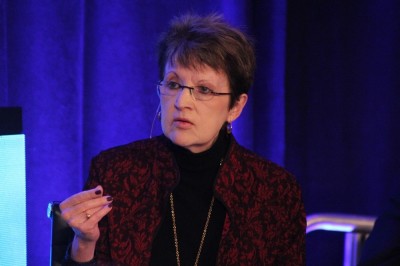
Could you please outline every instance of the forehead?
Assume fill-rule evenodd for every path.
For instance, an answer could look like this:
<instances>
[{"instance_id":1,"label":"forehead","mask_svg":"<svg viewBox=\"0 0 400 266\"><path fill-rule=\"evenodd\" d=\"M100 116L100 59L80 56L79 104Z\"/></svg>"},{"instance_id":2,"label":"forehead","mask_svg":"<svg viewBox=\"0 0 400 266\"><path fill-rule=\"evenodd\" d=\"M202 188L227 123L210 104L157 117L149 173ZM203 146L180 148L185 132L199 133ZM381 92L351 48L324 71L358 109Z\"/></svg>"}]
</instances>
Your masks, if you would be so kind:
<instances>
[{"instance_id":1,"label":"forehead","mask_svg":"<svg viewBox=\"0 0 400 266\"><path fill-rule=\"evenodd\" d=\"M171 61L166 64L164 72L165 75L176 75L182 78L186 77L204 79L210 79L227 80L227 76L225 72L221 70L217 70L205 64L192 64L187 66L182 64L175 61Z\"/></svg>"}]
</instances>

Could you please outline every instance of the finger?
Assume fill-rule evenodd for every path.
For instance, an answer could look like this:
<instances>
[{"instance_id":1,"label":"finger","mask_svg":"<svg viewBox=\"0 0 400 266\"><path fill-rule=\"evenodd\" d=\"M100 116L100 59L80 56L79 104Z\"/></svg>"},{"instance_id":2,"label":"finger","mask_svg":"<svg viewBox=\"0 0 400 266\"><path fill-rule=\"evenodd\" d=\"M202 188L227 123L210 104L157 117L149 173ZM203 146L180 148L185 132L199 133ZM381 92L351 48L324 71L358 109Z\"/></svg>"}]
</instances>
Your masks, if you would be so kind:
<instances>
[{"instance_id":1,"label":"finger","mask_svg":"<svg viewBox=\"0 0 400 266\"><path fill-rule=\"evenodd\" d=\"M109 204L101 208L89 218L85 216L79 215L80 220L79 222L77 217L73 222L77 224L73 226L72 227L75 233L75 236L80 238L84 240L93 241L97 240L99 236L99 233L98 222L111 211L113 205Z\"/></svg>"},{"instance_id":2,"label":"finger","mask_svg":"<svg viewBox=\"0 0 400 266\"><path fill-rule=\"evenodd\" d=\"M72 206L63 210L62 213L62 217L68 222L69 222L75 218L73 217L79 216L83 213L91 215L93 213L104 206L110 204L113 200L114 199L110 196L101 196L103 197L88 200Z\"/></svg>"},{"instance_id":3,"label":"finger","mask_svg":"<svg viewBox=\"0 0 400 266\"><path fill-rule=\"evenodd\" d=\"M111 196L103 196L102 198L91 200L80 204L76 206L75 211L78 212L82 212L90 216L92 215L108 204L112 203L113 199Z\"/></svg>"},{"instance_id":4,"label":"finger","mask_svg":"<svg viewBox=\"0 0 400 266\"><path fill-rule=\"evenodd\" d=\"M85 217L85 221L84 222L91 224L97 223L105 216L111 211L112 207L112 203L108 203L110 204L103 205L100 209L99 207L95 212L91 213L88 211L83 214L85 214L84 219ZM92 211L91 209L90 211Z\"/></svg>"},{"instance_id":5,"label":"finger","mask_svg":"<svg viewBox=\"0 0 400 266\"><path fill-rule=\"evenodd\" d=\"M83 191L79 193L75 194L61 202L60 205L60 209L62 210L81 203L82 202L92 199L98 198L102 196L103 191L102 187L99 185L94 188L89 190Z\"/></svg>"},{"instance_id":6,"label":"finger","mask_svg":"<svg viewBox=\"0 0 400 266\"><path fill-rule=\"evenodd\" d=\"M100 210L105 206L103 204L102 206L95 208L89 209L83 212L88 219L94 214Z\"/></svg>"},{"instance_id":7,"label":"finger","mask_svg":"<svg viewBox=\"0 0 400 266\"><path fill-rule=\"evenodd\" d=\"M75 216L70 220L68 224L72 227L75 228L80 231L83 232L87 231L91 229L95 226L97 226L97 223L106 215L111 211L112 207L112 203L108 203L109 204L102 205L99 209L98 207L94 213L93 211L92 213L93 209L81 213Z\"/></svg>"}]
</instances>

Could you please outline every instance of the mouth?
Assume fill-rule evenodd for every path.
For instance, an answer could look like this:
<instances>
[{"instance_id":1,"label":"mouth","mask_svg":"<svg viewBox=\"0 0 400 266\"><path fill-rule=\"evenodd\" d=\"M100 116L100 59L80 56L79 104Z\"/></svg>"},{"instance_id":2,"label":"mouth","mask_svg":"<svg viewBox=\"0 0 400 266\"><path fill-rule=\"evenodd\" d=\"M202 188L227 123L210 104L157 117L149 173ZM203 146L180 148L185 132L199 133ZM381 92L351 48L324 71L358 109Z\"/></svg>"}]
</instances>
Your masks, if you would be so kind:
<instances>
[{"instance_id":1,"label":"mouth","mask_svg":"<svg viewBox=\"0 0 400 266\"><path fill-rule=\"evenodd\" d=\"M173 124L178 127L182 128L186 128L192 126L190 125L194 125L193 124L190 120L182 118L174 118L173 120Z\"/></svg>"},{"instance_id":2,"label":"mouth","mask_svg":"<svg viewBox=\"0 0 400 266\"><path fill-rule=\"evenodd\" d=\"M180 118L174 118L173 121L176 122L182 122L191 123L188 119Z\"/></svg>"}]
</instances>

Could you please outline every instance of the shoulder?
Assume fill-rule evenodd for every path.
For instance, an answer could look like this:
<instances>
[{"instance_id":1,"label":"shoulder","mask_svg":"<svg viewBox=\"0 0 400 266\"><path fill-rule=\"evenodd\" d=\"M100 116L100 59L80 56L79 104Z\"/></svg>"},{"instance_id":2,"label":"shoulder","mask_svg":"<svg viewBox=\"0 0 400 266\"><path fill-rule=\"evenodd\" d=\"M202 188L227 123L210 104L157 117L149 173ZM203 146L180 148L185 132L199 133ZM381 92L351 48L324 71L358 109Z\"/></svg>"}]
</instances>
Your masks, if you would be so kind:
<instances>
[{"instance_id":1,"label":"shoulder","mask_svg":"<svg viewBox=\"0 0 400 266\"><path fill-rule=\"evenodd\" d=\"M227 157L221 169L219 177L216 184L217 191L228 207L228 209L234 211L236 214L251 215L255 212L259 212L261 216L260 220L271 222L271 219L280 222L275 224L280 228L287 226L292 222L301 228L305 227L305 215L301 189L294 175L281 166L255 153L240 145L233 139Z\"/></svg>"},{"instance_id":2,"label":"shoulder","mask_svg":"<svg viewBox=\"0 0 400 266\"><path fill-rule=\"evenodd\" d=\"M101 152L92 159L90 176L97 176L105 178L117 178L117 176L126 176L143 175L145 171L149 171L161 162L162 165L170 165L173 163L167 158L172 158L172 154L168 147L167 140L164 136L161 136L150 139L140 140L108 149Z\"/></svg>"},{"instance_id":3,"label":"shoulder","mask_svg":"<svg viewBox=\"0 0 400 266\"><path fill-rule=\"evenodd\" d=\"M260 182L274 182L280 179L296 183L294 175L283 167L275 163L244 147L239 145L234 139L231 146L231 150L230 159L232 164L241 169L241 171L246 171L250 173L255 178Z\"/></svg>"},{"instance_id":4,"label":"shoulder","mask_svg":"<svg viewBox=\"0 0 400 266\"><path fill-rule=\"evenodd\" d=\"M287 201L289 197L297 200L302 198L300 187L294 175L283 167L267 159L240 145L233 139L228 155L228 157L223 167L223 174L221 177L225 183L234 183L238 186L242 187L241 191L237 191L240 193L250 190L254 197L260 200L270 200L277 201L275 200Z\"/></svg>"},{"instance_id":5,"label":"shoulder","mask_svg":"<svg viewBox=\"0 0 400 266\"><path fill-rule=\"evenodd\" d=\"M102 151L94 157L94 161L118 161L122 159L132 159L132 158L140 160L142 159L153 158L158 155L168 152L165 138L162 136L149 139L138 140L133 142L118 146L107 149Z\"/></svg>"},{"instance_id":6,"label":"shoulder","mask_svg":"<svg viewBox=\"0 0 400 266\"><path fill-rule=\"evenodd\" d=\"M142 191L143 187L150 178L154 176L158 176L163 172L163 178L167 180L173 180L174 172L167 169L174 169L174 162L169 148L167 139L163 136L159 136L151 139L140 140L105 150L96 155L92 160L89 177L86 187L93 187L98 184L103 185L105 191L112 191L115 195L119 190L134 191Z\"/></svg>"}]
</instances>

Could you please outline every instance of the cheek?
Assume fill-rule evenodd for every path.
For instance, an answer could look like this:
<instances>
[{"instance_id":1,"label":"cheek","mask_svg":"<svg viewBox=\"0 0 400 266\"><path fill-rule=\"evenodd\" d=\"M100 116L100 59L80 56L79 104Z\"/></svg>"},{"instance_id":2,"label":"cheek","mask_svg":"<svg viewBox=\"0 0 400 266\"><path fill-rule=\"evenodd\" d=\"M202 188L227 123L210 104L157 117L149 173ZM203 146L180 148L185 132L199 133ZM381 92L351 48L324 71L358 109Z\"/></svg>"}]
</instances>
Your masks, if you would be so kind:
<instances>
[{"instance_id":1,"label":"cheek","mask_svg":"<svg viewBox=\"0 0 400 266\"><path fill-rule=\"evenodd\" d=\"M227 102L223 102L223 103L219 105L215 108L214 109L214 113L218 114L218 118L225 121L227 120L229 113L229 107Z\"/></svg>"},{"instance_id":2,"label":"cheek","mask_svg":"<svg viewBox=\"0 0 400 266\"><path fill-rule=\"evenodd\" d=\"M212 125L214 127L218 128L218 129L227 121L228 117L228 110L229 109L218 106L218 107L211 108L207 108L204 112L203 119L204 124Z\"/></svg>"},{"instance_id":3,"label":"cheek","mask_svg":"<svg viewBox=\"0 0 400 266\"><path fill-rule=\"evenodd\" d=\"M172 107L173 105L171 101L164 100L161 100L161 124L164 132L168 128L169 124L169 121L171 121L172 117L171 105Z\"/></svg>"},{"instance_id":4,"label":"cheek","mask_svg":"<svg viewBox=\"0 0 400 266\"><path fill-rule=\"evenodd\" d=\"M167 100L163 99L160 101L161 109L161 115L164 116L168 113L168 111L170 108L172 104L170 100Z\"/></svg>"}]
</instances>

